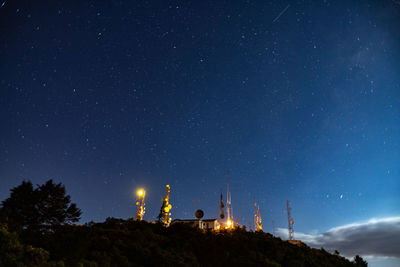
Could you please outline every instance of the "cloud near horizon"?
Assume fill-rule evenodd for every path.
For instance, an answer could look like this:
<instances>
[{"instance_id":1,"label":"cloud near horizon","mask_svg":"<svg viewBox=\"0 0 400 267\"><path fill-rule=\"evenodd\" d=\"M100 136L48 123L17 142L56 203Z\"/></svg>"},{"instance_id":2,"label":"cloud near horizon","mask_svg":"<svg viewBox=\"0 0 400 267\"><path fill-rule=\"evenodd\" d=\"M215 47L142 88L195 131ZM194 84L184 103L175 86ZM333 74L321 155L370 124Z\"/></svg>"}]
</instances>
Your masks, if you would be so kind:
<instances>
[{"instance_id":1,"label":"cloud near horizon","mask_svg":"<svg viewBox=\"0 0 400 267\"><path fill-rule=\"evenodd\" d=\"M312 247L317 248L323 247L325 249L331 252L338 250L340 254L348 257L352 257L356 255L378 257L393 257L400 258L400 217L390 217L388 218L372 219L362 223L354 223L333 228L322 234L307 234L299 232L294 232L294 238L303 242ZM287 229L282 228L278 228L276 234L283 239L287 239L288 237Z\"/></svg>"}]
</instances>

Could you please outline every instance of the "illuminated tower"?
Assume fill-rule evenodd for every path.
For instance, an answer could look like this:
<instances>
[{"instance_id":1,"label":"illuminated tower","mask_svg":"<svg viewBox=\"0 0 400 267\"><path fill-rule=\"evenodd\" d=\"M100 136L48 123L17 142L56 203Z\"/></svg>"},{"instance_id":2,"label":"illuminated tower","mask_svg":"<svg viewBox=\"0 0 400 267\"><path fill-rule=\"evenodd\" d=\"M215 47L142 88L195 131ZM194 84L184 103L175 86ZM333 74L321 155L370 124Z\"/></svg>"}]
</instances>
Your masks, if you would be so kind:
<instances>
[{"instance_id":1,"label":"illuminated tower","mask_svg":"<svg viewBox=\"0 0 400 267\"><path fill-rule=\"evenodd\" d=\"M140 220L139 221L143 220L143 217L145 213L145 190L141 189L138 189L136 193L136 203L137 209L136 220Z\"/></svg>"},{"instance_id":2,"label":"illuminated tower","mask_svg":"<svg viewBox=\"0 0 400 267\"><path fill-rule=\"evenodd\" d=\"M289 240L293 240L294 230L294 222L291 216L291 210L289 200L287 200L287 208L288 224L288 234Z\"/></svg>"},{"instance_id":3,"label":"illuminated tower","mask_svg":"<svg viewBox=\"0 0 400 267\"><path fill-rule=\"evenodd\" d=\"M262 223L260 210L258 205L257 207L256 201L254 204L255 209L254 218L254 223L255 231L262 231Z\"/></svg>"},{"instance_id":4,"label":"illuminated tower","mask_svg":"<svg viewBox=\"0 0 400 267\"><path fill-rule=\"evenodd\" d=\"M171 221L171 216L170 218L171 213L169 211L171 210L172 206L173 205L169 204L169 200L170 186L168 185L166 185L166 194L165 198L162 199L163 202L158 219L164 226L169 226Z\"/></svg>"},{"instance_id":5,"label":"illuminated tower","mask_svg":"<svg viewBox=\"0 0 400 267\"><path fill-rule=\"evenodd\" d=\"M233 214L231 204L231 197L229 189L229 177L227 180L227 193L226 210L227 218L226 225L226 229L231 229L234 227ZM229 176L229 171L228 174Z\"/></svg>"}]
</instances>

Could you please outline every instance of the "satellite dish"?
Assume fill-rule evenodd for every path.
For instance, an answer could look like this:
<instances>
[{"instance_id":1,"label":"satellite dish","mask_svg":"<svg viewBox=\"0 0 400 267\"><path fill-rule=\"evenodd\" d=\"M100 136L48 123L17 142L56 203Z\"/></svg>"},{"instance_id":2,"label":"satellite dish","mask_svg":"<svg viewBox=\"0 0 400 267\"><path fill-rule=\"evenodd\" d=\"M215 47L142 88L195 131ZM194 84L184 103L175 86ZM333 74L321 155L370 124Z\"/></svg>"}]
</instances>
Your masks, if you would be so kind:
<instances>
[{"instance_id":1,"label":"satellite dish","mask_svg":"<svg viewBox=\"0 0 400 267\"><path fill-rule=\"evenodd\" d=\"M201 219L204 215L204 212L201 210L199 209L195 211L195 215L197 219Z\"/></svg>"}]
</instances>

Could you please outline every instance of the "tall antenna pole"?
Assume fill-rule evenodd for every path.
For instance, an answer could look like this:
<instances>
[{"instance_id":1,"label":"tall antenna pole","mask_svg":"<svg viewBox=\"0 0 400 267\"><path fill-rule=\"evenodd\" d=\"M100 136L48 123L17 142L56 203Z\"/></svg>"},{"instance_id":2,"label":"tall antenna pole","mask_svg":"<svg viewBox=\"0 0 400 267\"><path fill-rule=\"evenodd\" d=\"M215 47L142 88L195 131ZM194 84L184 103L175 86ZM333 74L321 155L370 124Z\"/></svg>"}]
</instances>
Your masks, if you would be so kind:
<instances>
[{"instance_id":1,"label":"tall antenna pole","mask_svg":"<svg viewBox=\"0 0 400 267\"><path fill-rule=\"evenodd\" d=\"M229 169L227 172L227 200L226 205L227 215L226 228L229 229L234 227L234 223L232 219L233 216L231 206L231 197L229 189Z\"/></svg>"},{"instance_id":2,"label":"tall antenna pole","mask_svg":"<svg viewBox=\"0 0 400 267\"><path fill-rule=\"evenodd\" d=\"M137 196L136 199L137 211L136 216L136 220L140 220L139 221L143 220L143 217L145 213L145 193L146 193L144 189L140 189L136 191Z\"/></svg>"},{"instance_id":3,"label":"tall antenna pole","mask_svg":"<svg viewBox=\"0 0 400 267\"><path fill-rule=\"evenodd\" d=\"M164 225L165 226L169 226L171 221L171 214L169 211L171 210L172 206L169 202L170 185L166 185L166 194L165 198L162 199L163 203L161 208L160 213L158 217L159 221L163 223Z\"/></svg>"},{"instance_id":4,"label":"tall antenna pole","mask_svg":"<svg viewBox=\"0 0 400 267\"><path fill-rule=\"evenodd\" d=\"M226 202L227 206L226 204L227 208L227 219L229 220L231 219L230 214L230 199L229 184L229 170L227 173L227 200Z\"/></svg>"},{"instance_id":5,"label":"tall antenna pole","mask_svg":"<svg viewBox=\"0 0 400 267\"><path fill-rule=\"evenodd\" d=\"M219 205L220 209L220 218L222 221L225 217L224 213L224 209L223 198L222 190L221 188L220 201Z\"/></svg>"},{"instance_id":6,"label":"tall antenna pole","mask_svg":"<svg viewBox=\"0 0 400 267\"><path fill-rule=\"evenodd\" d=\"M275 224L273 219L272 221L272 233L274 237L275 235Z\"/></svg>"},{"instance_id":7,"label":"tall antenna pole","mask_svg":"<svg viewBox=\"0 0 400 267\"><path fill-rule=\"evenodd\" d=\"M294 226L294 222L291 216L291 210L289 200L287 200L287 208L288 224L288 234L289 240L293 240L294 231L293 224Z\"/></svg>"},{"instance_id":8,"label":"tall antenna pole","mask_svg":"<svg viewBox=\"0 0 400 267\"><path fill-rule=\"evenodd\" d=\"M261 215L260 211L259 206L258 207L255 201L254 203L255 211L254 215L254 219L255 231L262 231L262 224Z\"/></svg>"}]
</instances>

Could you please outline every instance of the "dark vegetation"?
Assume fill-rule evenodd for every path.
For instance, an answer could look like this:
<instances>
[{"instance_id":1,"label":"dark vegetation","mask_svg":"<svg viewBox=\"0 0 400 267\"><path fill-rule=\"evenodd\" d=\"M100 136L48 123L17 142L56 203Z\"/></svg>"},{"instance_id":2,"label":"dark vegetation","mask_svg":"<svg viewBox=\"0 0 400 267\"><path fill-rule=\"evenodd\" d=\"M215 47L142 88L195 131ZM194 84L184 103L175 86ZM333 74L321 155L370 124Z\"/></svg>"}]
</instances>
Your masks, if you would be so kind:
<instances>
[{"instance_id":1,"label":"dark vegetation","mask_svg":"<svg viewBox=\"0 0 400 267\"><path fill-rule=\"evenodd\" d=\"M161 224L109 218L103 223L90 223L83 225L73 225L72 223L78 221L81 213L65 194L65 188L60 184L54 184L51 180L34 190L31 183L26 182L11 190L11 197L2 202L0 210L0 266L367 266L366 262L358 255L353 263L335 253L331 254L322 249L312 249L305 245L294 245L263 232L247 232L244 227L232 231L206 232L194 228L188 225L178 224L165 228ZM30 192L30 194L19 194L22 192Z\"/></svg>"}]
</instances>

